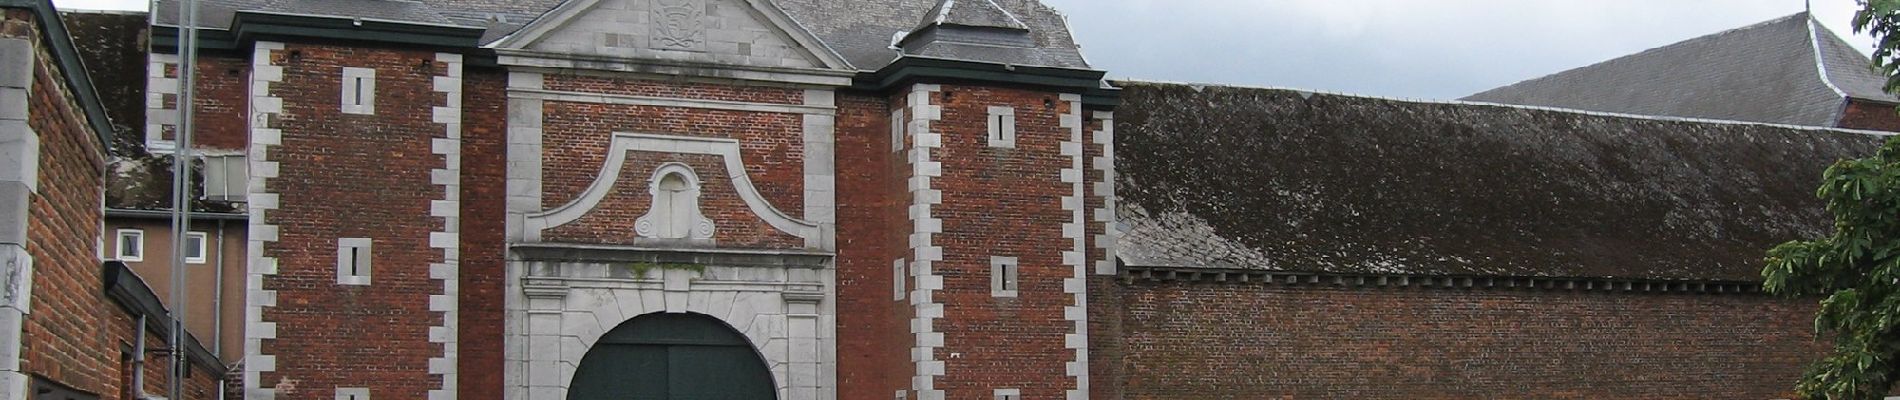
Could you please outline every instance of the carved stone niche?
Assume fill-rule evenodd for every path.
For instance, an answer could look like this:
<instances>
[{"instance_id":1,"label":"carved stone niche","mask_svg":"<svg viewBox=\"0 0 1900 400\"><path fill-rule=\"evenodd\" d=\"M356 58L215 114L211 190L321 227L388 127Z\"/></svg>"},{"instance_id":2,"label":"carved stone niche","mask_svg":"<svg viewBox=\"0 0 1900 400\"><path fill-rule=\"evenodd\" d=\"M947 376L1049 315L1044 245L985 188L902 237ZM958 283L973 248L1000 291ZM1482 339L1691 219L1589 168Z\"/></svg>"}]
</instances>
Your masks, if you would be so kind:
<instances>
[{"instance_id":1,"label":"carved stone niche","mask_svg":"<svg viewBox=\"0 0 1900 400\"><path fill-rule=\"evenodd\" d=\"M649 180L648 189L652 202L647 214L637 219L635 225L636 243L651 245L696 247L711 247L716 229L712 220L705 217L700 207L701 181L690 167L680 163L668 163L657 168Z\"/></svg>"}]
</instances>

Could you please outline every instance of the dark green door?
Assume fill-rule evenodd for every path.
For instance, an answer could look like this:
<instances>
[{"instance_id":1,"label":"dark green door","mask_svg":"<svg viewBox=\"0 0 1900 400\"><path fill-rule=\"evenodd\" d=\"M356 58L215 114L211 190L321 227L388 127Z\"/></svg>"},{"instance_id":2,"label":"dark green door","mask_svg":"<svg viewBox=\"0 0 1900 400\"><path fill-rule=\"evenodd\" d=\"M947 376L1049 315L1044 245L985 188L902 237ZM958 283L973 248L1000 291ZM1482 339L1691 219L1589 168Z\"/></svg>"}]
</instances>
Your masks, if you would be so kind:
<instances>
[{"instance_id":1,"label":"dark green door","mask_svg":"<svg viewBox=\"0 0 1900 400\"><path fill-rule=\"evenodd\" d=\"M648 314L625 322L606 334L587 352L575 373L568 392L568 400L629 400L776 399L774 385L767 365L744 336L714 318L697 314Z\"/></svg>"}]
</instances>

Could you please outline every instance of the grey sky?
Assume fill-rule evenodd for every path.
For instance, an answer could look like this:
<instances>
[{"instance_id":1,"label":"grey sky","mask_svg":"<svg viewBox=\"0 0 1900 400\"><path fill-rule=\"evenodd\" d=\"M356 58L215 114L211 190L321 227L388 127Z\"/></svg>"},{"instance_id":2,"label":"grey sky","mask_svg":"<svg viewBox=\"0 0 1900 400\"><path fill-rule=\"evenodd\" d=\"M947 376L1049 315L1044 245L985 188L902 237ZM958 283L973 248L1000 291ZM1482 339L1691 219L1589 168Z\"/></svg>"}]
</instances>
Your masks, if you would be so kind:
<instances>
[{"instance_id":1,"label":"grey sky","mask_svg":"<svg viewBox=\"0 0 1900 400\"><path fill-rule=\"evenodd\" d=\"M1410 98L1450 99L1714 32L1745 26L1803 10L1802 0L1594 0L1588 1L1518 0L1042 0L1064 12L1091 63L1117 77L1154 80L1268 86ZM1824 24L1846 37L1856 5L1853 0L1814 0L1814 11ZM1848 38L1859 48L1871 47L1872 39Z\"/></svg>"},{"instance_id":2,"label":"grey sky","mask_svg":"<svg viewBox=\"0 0 1900 400\"><path fill-rule=\"evenodd\" d=\"M1803 0L1054 0L1042 0L1064 12L1092 64L1120 78L1283 87L1395 97L1449 99L1706 34L1756 23L1803 10ZM1847 34L1855 0L1813 0L1815 14L1836 33ZM55 0L61 7L95 9L144 9L144 0ZM1848 38L1865 52L1872 39Z\"/></svg>"}]
</instances>

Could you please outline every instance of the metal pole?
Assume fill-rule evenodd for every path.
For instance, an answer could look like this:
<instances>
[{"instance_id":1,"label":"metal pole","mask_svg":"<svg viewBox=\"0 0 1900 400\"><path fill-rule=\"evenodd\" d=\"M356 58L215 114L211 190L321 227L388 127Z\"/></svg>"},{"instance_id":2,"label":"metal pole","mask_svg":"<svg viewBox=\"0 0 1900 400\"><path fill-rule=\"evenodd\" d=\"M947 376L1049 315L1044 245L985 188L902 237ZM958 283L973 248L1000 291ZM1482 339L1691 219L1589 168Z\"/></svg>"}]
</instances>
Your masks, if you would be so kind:
<instances>
[{"instance_id":1,"label":"metal pole","mask_svg":"<svg viewBox=\"0 0 1900 400\"><path fill-rule=\"evenodd\" d=\"M193 153L195 86L198 37L198 12L196 0L180 0L180 33L178 47L180 58L177 104L180 116L176 132L176 144L174 154L172 241L173 246L170 291L170 306L172 318L168 340L171 364L167 399L181 400L184 372L188 365L182 343L187 315L186 276L186 256L191 223L192 181Z\"/></svg>"}]
</instances>

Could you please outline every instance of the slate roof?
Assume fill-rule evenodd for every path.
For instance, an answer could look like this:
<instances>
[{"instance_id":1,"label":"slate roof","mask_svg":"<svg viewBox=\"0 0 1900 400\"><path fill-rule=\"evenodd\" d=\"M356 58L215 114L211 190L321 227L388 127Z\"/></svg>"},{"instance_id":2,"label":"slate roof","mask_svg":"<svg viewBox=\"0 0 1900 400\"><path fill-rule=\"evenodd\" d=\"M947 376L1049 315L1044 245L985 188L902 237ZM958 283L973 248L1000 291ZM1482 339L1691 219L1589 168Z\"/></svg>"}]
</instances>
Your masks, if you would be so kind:
<instances>
[{"instance_id":1,"label":"slate roof","mask_svg":"<svg viewBox=\"0 0 1900 400\"><path fill-rule=\"evenodd\" d=\"M1895 103L1896 98L1881 91L1883 78L1868 68L1870 60L1803 12L1748 26L1703 36L1590 65L1473 94L1463 100L1542 106L1634 114L1686 117L1817 126L1836 126L1846 97Z\"/></svg>"},{"instance_id":2,"label":"slate roof","mask_svg":"<svg viewBox=\"0 0 1900 400\"><path fill-rule=\"evenodd\" d=\"M224 30L237 10L347 17L357 17L489 28L482 41L487 44L505 37L560 4L562 0L322 0L201 0L201 22L210 27ZM768 0L860 70L878 70L900 55L892 45L902 34L915 30L940 0ZM1048 67L1089 68L1069 32L1064 16L1036 0L960 0L965 3L986 3L978 7L953 5L949 20L967 24L991 25L1002 24L995 14L999 10L1029 29L1032 42L1028 49L1003 51L975 46L944 46L932 50L923 56ZM177 25L177 0L161 0L157 8L160 25Z\"/></svg>"},{"instance_id":3,"label":"slate roof","mask_svg":"<svg viewBox=\"0 0 1900 400\"><path fill-rule=\"evenodd\" d=\"M1883 138L1868 132L1741 123L1716 123L1489 104L1417 102L1293 91L1124 81L1116 122L1120 258L1129 266L1343 273L1757 281L1764 251L1775 244L1829 233L1832 221L1813 194L1823 170L1838 159L1871 154Z\"/></svg>"}]
</instances>

